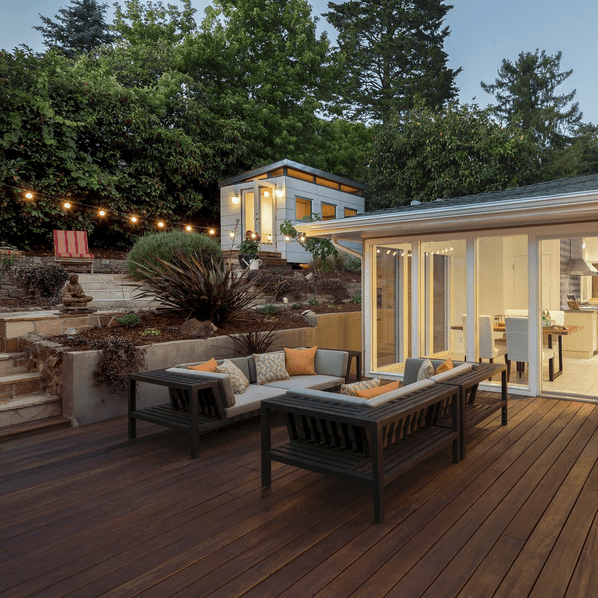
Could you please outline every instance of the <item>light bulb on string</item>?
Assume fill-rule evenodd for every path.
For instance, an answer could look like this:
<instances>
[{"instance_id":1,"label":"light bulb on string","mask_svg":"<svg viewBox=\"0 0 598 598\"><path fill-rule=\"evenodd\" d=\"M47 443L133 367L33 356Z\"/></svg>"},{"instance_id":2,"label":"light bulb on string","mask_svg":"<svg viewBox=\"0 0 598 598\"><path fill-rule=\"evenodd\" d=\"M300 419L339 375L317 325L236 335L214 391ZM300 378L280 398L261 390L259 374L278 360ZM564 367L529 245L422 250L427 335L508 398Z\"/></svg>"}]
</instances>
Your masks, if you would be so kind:
<instances>
[{"instance_id":1,"label":"light bulb on string","mask_svg":"<svg viewBox=\"0 0 598 598\"><path fill-rule=\"evenodd\" d=\"M98 212L98 215L102 217L106 215L106 211L104 209L100 209Z\"/></svg>"},{"instance_id":2,"label":"light bulb on string","mask_svg":"<svg viewBox=\"0 0 598 598\"><path fill-rule=\"evenodd\" d=\"M25 198L30 200L33 199L34 195L32 194L34 193L28 192L25 194Z\"/></svg>"},{"instance_id":3,"label":"light bulb on string","mask_svg":"<svg viewBox=\"0 0 598 598\"><path fill-rule=\"evenodd\" d=\"M187 232L191 232L192 231L192 227L189 225L188 224L185 228L185 229Z\"/></svg>"},{"instance_id":4,"label":"light bulb on string","mask_svg":"<svg viewBox=\"0 0 598 598\"><path fill-rule=\"evenodd\" d=\"M130 220L132 223L136 223L138 222L138 218L136 216L132 216L130 219Z\"/></svg>"},{"instance_id":5,"label":"light bulb on string","mask_svg":"<svg viewBox=\"0 0 598 598\"><path fill-rule=\"evenodd\" d=\"M71 207L71 204L68 202L64 202L63 204L63 208L68 209L72 208Z\"/></svg>"},{"instance_id":6,"label":"light bulb on string","mask_svg":"<svg viewBox=\"0 0 598 598\"><path fill-rule=\"evenodd\" d=\"M214 234L215 236L215 231L214 229L210 229L209 231L209 235L213 236Z\"/></svg>"},{"instance_id":7,"label":"light bulb on string","mask_svg":"<svg viewBox=\"0 0 598 598\"><path fill-rule=\"evenodd\" d=\"M159 221L157 224L158 227L160 228L164 228L165 224L163 221Z\"/></svg>"}]
</instances>

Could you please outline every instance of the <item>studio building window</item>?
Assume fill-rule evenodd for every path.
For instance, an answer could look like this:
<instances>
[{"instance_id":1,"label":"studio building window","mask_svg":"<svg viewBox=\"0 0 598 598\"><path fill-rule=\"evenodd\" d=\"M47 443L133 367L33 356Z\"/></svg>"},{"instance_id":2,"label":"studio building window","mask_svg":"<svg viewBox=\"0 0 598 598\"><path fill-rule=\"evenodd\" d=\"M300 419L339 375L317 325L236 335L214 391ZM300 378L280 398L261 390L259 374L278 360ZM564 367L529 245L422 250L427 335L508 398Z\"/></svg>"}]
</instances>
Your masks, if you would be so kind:
<instances>
[{"instance_id":1,"label":"studio building window","mask_svg":"<svg viewBox=\"0 0 598 598\"><path fill-rule=\"evenodd\" d=\"M296 198L295 203L296 212L295 216L296 220L310 220L312 211L311 208L312 204L311 200L300 198Z\"/></svg>"}]
</instances>

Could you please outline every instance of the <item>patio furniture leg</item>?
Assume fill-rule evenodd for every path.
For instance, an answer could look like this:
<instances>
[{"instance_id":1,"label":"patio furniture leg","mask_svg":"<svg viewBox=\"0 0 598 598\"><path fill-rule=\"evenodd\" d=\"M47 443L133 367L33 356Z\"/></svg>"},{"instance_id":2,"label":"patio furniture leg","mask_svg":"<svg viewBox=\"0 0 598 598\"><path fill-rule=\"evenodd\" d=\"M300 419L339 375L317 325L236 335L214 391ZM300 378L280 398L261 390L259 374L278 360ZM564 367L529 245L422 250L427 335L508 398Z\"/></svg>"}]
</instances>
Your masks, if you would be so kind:
<instances>
[{"instance_id":1,"label":"patio furniture leg","mask_svg":"<svg viewBox=\"0 0 598 598\"><path fill-rule=\"evenodd\" d=\"M195 391L190 393L190 402L189 409L191 421L190 430L190 455L191 459L196 459L199 455L199 425L198 420L199 398L199 389L195 389Z\"/></svg>"},{"instance_id":2,"label":"patio furniture leg","mask_svg":"<svg viewBox=\"0 0 598 598\"><path fill-rule=\"evenodd\" d=\"M501 373L501 397L504 404L501 411L502 413L502 426L507 425L508 417L507 392L508 370Z\"/></svg>"},{"instance_id":3,"label":"patio furniture leg","mask_svg":"<svg viewBox=\"0 0 598 598\"><path fill-rule=\"evenodd\" d=\"M270 410L262 406L261 413L261 460L262 482L262 488L267 488L271 486L271 460L267 455L271 448L271 415Z\"/></svg>"},{"instance_id":4,"label":"patio furniture leg","mask_svg":"<svg viewBox=\"0 0 598 598\"><path fill-rule=\"evenodd\" d=\"M132 439L136 438L136 418L132 417L132 413L136 410L136 380L132 379L129 379L128 396L128 438Z\"/></svg>"},{"instance_id":5,"label":"patio furniture leg","mask_svg":"<svg viewBox=\"0 0 598 598\"><path fill-rule=\"evenodd\" d=\"M377 432L372 434L372 444L371 448L372 454L373 478L374 506L374 521L379 524L383 522L385 514L385 507L383 469L383 452L382 429L379 429Z\"/></svg>"}]
</instances>

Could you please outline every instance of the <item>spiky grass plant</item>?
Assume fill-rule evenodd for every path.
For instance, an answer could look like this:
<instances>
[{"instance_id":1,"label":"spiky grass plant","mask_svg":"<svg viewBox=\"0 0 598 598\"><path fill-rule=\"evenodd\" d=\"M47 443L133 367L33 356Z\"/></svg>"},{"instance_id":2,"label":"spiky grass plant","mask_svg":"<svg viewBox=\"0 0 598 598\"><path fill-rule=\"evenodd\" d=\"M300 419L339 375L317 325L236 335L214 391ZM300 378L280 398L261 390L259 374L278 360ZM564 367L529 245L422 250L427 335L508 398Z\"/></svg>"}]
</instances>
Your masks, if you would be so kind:
<instances>
[{"instance_id":1,"label":"spiky grass plant","mask_svg":"<svg viewBox=\"0 0 598 598\"><path fill-rule=\"evenodd\" d=\"M136 264L152 291L142 291L139 297L147 297L155 294L160 302L175 313L200 320L210 320L217 326L234 321L242 312L255 303L256 292L244 273L237 274L222 260L211 257L207 259L199 255L187 256L179 252L176 256L176 263L171 263L157 257L155 264L146 261Z\"/></svg>"},{"instance_id":2,"label":"spiky grass plant","mask_svg":"<svg viewBox=\"0 0 598 598\"><path fill-rule=\"evenodd\" d=\"M280 326L278 319L273 323L269 322L269 326L265 324L268 320L268 314L262 312L257 314L251 325L251 329L244 333L226 334L231 339L235 351L238 356L248 356L255 353L259 354L267 352L275 341L279 338L279 334L275 332Z\"/></svg>"}]
</instances>

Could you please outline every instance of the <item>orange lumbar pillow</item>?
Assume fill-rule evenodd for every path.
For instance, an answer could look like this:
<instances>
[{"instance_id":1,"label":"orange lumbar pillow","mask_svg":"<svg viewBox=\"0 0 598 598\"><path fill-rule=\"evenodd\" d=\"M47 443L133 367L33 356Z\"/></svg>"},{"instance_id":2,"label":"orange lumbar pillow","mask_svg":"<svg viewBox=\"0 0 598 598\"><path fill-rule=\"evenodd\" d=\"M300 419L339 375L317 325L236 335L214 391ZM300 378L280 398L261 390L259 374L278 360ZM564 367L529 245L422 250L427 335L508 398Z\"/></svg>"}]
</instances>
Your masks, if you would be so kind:
<instances>
[{"instance_id":1,"label":"orange lumbar pillow","mask_svg":"<svg viewBox=\"0 0 598 598\"><path fill-rule=\"evenodd\" d=\"M192 366L188 366L188 369L200 371L211 372L216 372L216 368L218 365L215 359L213 358L208 361L198 365Z\"/></svg>"},{"instance_id":2,"label":"orange lumbar pillow","mask_svg":"<svg viewBox=\"0 0 598 598\"><path fill-rule=\"evenodd\" d=\"M373 388L360 390L356 391L356 396L361 398L370 399L377 396L384 394L391 391L396 390L400 387L400 381L396 381L391 383Z\"/></svg>"},{"instance_id":3,"label":"orange lumbar pillow","mask_svg":"<svg viewBox=\"0 0 598 598\"><path fill-rule=\"evenodd\" d=\"M284 348L286 359L286 366L289 376L306 375L316 375L315 366L315 358L317 347L313 347L306 349L294 349Z\"/></svg>"},{"instance_id":4,"label":"orange lumbar pillow","mask_svg":"<svg viewBox=\"0 0 598 598\"><path fill-rule=\"evenodd\" d=\"M454 368L454 366L451 358L449 358L444 362L436 369L435 374L439 374Z\"/></svg>"}]
</instances>

